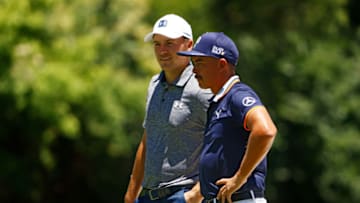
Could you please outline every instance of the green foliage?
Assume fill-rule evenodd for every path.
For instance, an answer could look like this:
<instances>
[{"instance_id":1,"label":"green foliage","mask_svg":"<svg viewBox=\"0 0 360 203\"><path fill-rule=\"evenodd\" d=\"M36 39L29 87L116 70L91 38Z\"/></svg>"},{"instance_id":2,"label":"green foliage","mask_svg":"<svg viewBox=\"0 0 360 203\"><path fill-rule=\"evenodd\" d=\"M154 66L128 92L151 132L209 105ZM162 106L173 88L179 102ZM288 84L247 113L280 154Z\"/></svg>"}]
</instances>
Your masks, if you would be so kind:
<instances>
[{"instance_id":1,"label":"green foliage","mask_svg":"<svg viewBox=\"0 0 360 203\"><path fill-rule=\"evenodd\" d=\"M359 154L359 145L356 139L359 133L359 118L355 105L359 105L359 95L358 90L360 86L357 76L360 70L358 65L359 55L355 53L358 52L358 48L348 47L348 40L340 41L315 41L314 39L313 44L307 46L307 51L301 52L297 52L293 57L281 62L281 66L282 73L287 74L292 77L292 82L288 84L290 91L282 97L284 100L278 111L283 119L298 125L303 125L312 130L313 139L318 141L314 147L316 155L303 152L303 156L309 156L316 157L317 170L322 172L311 178L316 180L315 188L320 194L322 199L326 202L335 202L344 201L355 202L359 200L358 193L358 186L351 177L355 177L360 172L356 163L353 163L354 155ZM304 136L305 129L300 131L303 134L294 133L298 136ZM298 144L306 144L308 150L311 145L304 143ZM310 163L305 161L304 165Z\"/></svg>"},{"instance_id":2,"label":"green foliage","mask_svg":"<svg viewBox=\"0 0 360 203\"><path fill-rule=\"evenodd\" d=\"M139 21L146 5L141 1L59 1L45 0L27 1L2 1L0 5L0 22L1 30L0 55L1 60L0 91L1 114L0 137L1 143L0 156L5 162L0 168L0 202L61 202L88 201L113 202L118 201L120 190L126 186L123 177L112 178L125 166L138 142L142 129L141 125L144 113L145 97L149 74L154 72L153 60L149 54L143 50L144 45L140 40L148 27ZM127 173L129 167L124 167L122 173ZM90 191L94 194L86 196Z\"/></svg>"},{"instance_id":3,"label":"green foliage","mask_svg":"<svg viewBox=\"0 0 360 203\"><path fill-rule=\"evenodd\" d=\"M206 31L222 31L232 37L239 46L241 56L238 71L242 80L254 88L267 106L279 129L279 134L270 155L267 194L269 202L360 202L359 166L357 162L360 152L359 134L360 112L359 78L360 72L360 24L357 12L359 5L356 0L290 0L277 0L270 2L263 0L248 1L240 0L173 1L107 0L24 0L20 1L0 0L0 155L0 202L122 202L121 196L125 191L132 164L132 159L142 131L146 89L150 76L159 70L150 45L143 42L144 35L151 30L154 20L167 13L178 13L193 25L194 38Z\"/></svg>"}]
</instances>

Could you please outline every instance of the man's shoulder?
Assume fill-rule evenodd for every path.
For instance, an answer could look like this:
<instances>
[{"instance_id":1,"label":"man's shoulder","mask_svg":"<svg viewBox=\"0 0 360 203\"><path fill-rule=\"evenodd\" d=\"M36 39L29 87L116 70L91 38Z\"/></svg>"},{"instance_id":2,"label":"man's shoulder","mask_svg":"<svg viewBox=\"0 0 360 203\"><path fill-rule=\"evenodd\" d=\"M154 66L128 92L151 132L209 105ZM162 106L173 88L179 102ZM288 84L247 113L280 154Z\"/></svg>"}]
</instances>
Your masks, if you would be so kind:
<instances>
[{"instance_id":1,"label":"man's shoulder","mask_svg":"<svg viewBox=\"0 0 360 203\"><path fill-rule=\"evenodd\" d=\"M234 90L239 91L246 91L251 90L252 92L252 88L247 84L243 82L237 82L239 83L235 83L235 85L233 87Z\"/></svg>"},{"instance_id":2,"label":"man's shoulder","mask_svg":"<svg viewBox=\"0 0 360 203\"><path fill-rule=\"evenodd\" d=\"M148 86L150 89L154 87L159 83L161 75L160 74L159 72L158 74L152 75L150 80Z\"/></svg>"},{"instance_id":3,"label":"man's shoulder","mask_svg":"<svg viewBox=\"0 0 360 203\"><path fill-rule=\"evenodd\" d=\"M229 96L230 94L232 98L235 94L238 97L250 95L254 95L255 94L256 96L256 92L248 85L242 82L241 82L234 84L234 85L229 92Z\"/></svg>"},{"instance_id":4,"label":"man's shoulder","mask_svg":"<svg viewBox=\"0 0 360 203\"><path fill-rule=\"evenodd\" d=\"M151 77L150 82L153 82L151 83L158 81L160 78L160 73L158 73L152 76Z\"/></svg>"},{"instance_id":5,"label":"man's shoulder","mask_svg":"<svg viewBox=\"0 0 360 203\"><path fill-rule=\"evenodd\" d=\"M251 87L246 84L241 82L234 85L229 95L229 103L234 106L239 107L247 108L256 105L260 105L262 104L260 99L256 93Z\"/></svg>"}]
</instances>

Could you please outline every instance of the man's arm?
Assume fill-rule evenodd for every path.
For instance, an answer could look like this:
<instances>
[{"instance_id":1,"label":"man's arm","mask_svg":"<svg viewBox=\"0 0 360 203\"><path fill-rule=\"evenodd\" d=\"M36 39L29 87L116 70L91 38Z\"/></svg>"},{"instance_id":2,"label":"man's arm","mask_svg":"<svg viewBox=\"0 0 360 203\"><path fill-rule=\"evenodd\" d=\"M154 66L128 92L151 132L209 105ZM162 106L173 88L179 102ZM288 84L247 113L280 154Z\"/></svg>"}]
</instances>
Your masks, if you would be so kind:
<instances>
[{"instance_id":1,"label":"man's arm","mask_svg":"<svg viewBox=\"0 0 360 203\"><path fill-rule=\"evenodd\" d=\"M227 199L230 203L231 198L231 194L237 190L245 183L246 183L247 179L259 163L264 159L266 155L269 151L272 145L277 132L277 129L265 107L261 106L262 107L257 107L249 112L249 113L246 117L246 123L249 130L250 128L250 133L246 151L244 157L238 170L233 177L220 179L216 184L219 185L223 185L220 189L217 198L223 202Z\"/></svg>"},{"instance_id":2,"label":"man's arm","mask_svg":"<svg viewBox=\"0 0 360 203\"><path fill-rule=\"evenodd\" d=\"M187 191L184 195L184 197L187 203L199 203L201 202L203 198L200 191L200 184L198 181L193 187L191 190Z\"/></svg>"},{"instance_id":3,"label":"man's arm","mask_svg":"<svg viewBox=\"0 0 360 203\"><path fill-rule=\"evenodd\" d=\"M124 202L127 203L134 203L138 196L141 190L141 186L144 176L145 154L146 156L146 131L144 130L143 136L138 148L135 158L132 171L132 175L130 176L130 180L128 186L127 191L124 198Z\"/></svg>"},{"instance_id":4,"label":"man's arm","mask_svg":"<svg viewBox=\"0 0 360 203\"><path fill-rule=\"evenodd\" d=\"M247 179L259 163L263 160L270 149L272 145L277 132L275 125L265 107L258 107L251 112L247 117L247 127L251 130L247 146L247 149L244 156L239 169L235 175L238 180L243 180L239 182L246 182Z\"/></svg>"}]
</instances>

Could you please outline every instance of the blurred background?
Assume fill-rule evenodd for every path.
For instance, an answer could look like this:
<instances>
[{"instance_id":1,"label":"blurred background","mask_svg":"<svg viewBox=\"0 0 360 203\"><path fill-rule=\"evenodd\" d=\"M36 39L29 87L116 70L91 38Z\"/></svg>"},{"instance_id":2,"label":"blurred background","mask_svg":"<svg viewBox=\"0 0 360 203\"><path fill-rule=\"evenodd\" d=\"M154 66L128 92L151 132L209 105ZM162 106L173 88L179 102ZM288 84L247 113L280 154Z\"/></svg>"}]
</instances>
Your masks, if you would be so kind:
<instances>
[{"instance_id":1,"label":"blurred background","mask_svg":"<svg viewBox=\"0 0 360 203\"><path fill-rule=\"evenodd\" d=\"M240 50L240 62L237 70L243 81L249 84L257 91L269 110L280 132L269 155L269 171L266 194L270 203L319 203L360 202L360 1L355 0L200 0L196 1L184 0L161 1L154 0L0 0L0 203L67 203L84 202L121 203L126 190L137 145L141 137L147 85L151 75L160 71L154 56L151 43L143 43L143 36L151 30L154 22L161 16L168 13L176 13L188 20L192 25L195 38L205 31L222 31L233 38Z\"/></svg>"}]
</instances>

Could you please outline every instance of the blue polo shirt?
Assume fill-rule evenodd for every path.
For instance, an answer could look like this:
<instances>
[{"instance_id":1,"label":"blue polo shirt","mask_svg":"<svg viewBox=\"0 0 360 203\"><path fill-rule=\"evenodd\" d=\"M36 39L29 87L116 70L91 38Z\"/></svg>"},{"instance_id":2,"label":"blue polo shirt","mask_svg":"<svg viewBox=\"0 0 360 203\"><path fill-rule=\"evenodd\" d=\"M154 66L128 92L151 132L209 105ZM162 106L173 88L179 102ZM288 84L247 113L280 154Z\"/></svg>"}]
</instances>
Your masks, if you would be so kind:
<instances>
[{"instance_id":1,"label":"blue polo shirt","mask_svg":"<svg viewBox=\"0 0 360 203\"><path fill-rule=\"evenodd\" d=\"M248 86L240 81L238 76L233 76L213 98L207 113L208 118L207 121L203 148L200 160L200 176L201 192L205 199L211 199L216 197L220 188L215 184L217 180L224 178L228 178L233 176L239 168L245 152L250 132L246 127L245 118L247 113L258 106L263 106L256 93ZM237 192L261 191L265 191L266 161L266 157L256 168L247 181Z\"/></svg>"}]
</instances>

